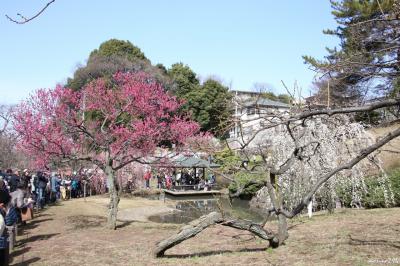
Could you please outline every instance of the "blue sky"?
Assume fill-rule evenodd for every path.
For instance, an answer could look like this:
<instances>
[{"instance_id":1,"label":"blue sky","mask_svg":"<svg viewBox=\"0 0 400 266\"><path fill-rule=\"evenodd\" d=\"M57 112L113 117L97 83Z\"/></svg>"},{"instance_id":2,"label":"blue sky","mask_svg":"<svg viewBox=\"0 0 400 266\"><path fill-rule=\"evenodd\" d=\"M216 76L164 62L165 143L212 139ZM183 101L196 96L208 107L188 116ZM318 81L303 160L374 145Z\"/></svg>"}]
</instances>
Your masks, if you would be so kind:
<instances>
[{"instance_id":1,"label":"blue sky","mask_svg":"<svg viewBox=\"0 0 400 266\"><path fill-rule=\"evenodd\" d=\"M250 0L246 1L232 0L204 0L200 1L168 0L150 0L146 1L126 0L107 1L103 0L58 0L46 10L44 14L28 24L20 25L13 24L5 18L5 14L12 16L19 12L27 17L43 7L45 0L2 0L0 4L0 103L16 103L38 88L54 87L56 83L65 82L66 78L72 75L78 64L84 64L90 52L99 46L101 42L113 38L128 40L137 45L154 64L161 63L167 67L176 62L182 62L189 65L200 77L215 75L219 77L227 84L231 84L232 89L249 90L256 81L271 84L275 93L284 92L280 79L291 85L296 79L307 95L315 73L310 70L303 64L302 55L312 55L320 58L325 55L325 46L332 47L338 43L336 39L322 34L323 29L336 27L328 0L302 0L294 1Z\"/></svg>"}]
</instances>

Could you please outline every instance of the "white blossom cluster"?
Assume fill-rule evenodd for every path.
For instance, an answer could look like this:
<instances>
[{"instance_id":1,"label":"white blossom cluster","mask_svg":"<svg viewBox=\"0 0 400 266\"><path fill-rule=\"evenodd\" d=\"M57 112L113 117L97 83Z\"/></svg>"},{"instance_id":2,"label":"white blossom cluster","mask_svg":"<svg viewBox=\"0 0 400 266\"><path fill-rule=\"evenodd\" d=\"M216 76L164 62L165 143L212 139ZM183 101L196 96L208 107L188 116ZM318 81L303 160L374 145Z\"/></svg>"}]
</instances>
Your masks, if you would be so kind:
<instances>
[{"instance_id":1,"label":"white blossom cluster","mask_svg":"<svg viewBox=\"0 0 400 266\"><path fill-rule=\"evenodd\" d=\"M286 208L290 209L297 205L304 196L317 181L321 177L336 168L347 163L357 156L361 151L376 142L360 123L351 122L349 118L345 115L332 117L324 116L309 119L289 125L292 133L283 125L262 131L252 141L252 146L246 151L254 155L255 160L263 157L266 170L276 169L285 164L291 156L295 156L293 162L287 170L279 176L279 189L283 192ZM344 170L331 177L318 191L314 197L314 207L320 209L324 209L330 204L334 205L344 200L343 197L348 196L352 207L362 207L361 200L362 195L368 191L363 177L378 173L383 170L375 154L371 154L349 170ZM393 197L386 174L382 174L379 178L380 185L384 188L385 201L388 206L393 202Z\"/></svg>"}]
</instances>

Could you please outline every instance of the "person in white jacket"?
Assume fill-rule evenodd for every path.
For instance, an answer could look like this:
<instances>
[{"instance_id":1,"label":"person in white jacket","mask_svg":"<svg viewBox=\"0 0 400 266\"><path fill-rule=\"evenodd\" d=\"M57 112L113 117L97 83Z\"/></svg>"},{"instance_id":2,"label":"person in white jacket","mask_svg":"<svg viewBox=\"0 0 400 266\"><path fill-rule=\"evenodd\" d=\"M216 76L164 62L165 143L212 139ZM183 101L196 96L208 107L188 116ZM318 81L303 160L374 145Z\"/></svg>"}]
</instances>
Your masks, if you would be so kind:
<instances>
[{"instance_id":1,"label":"person in white jacket","mask_svg":"<svg viewBox=\"0 0 400 266\"><path fill-rule=\"evenodd\" d=\"M31 190L31 194L34 194L36 191L35 183L34 180L36 176L37 175L32 175L32 177L30 180L31 187L30 185Z\"/></svg>"}]
</instances>

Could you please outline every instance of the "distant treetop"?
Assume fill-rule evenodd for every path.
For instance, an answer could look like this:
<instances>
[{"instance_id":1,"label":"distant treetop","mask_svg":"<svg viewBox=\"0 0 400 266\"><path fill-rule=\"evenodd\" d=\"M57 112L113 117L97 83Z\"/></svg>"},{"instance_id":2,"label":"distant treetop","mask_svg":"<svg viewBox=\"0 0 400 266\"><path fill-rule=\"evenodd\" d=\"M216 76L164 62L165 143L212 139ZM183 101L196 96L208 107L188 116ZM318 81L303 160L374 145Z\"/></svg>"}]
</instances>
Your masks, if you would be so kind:
<instances>
[{"instance_id":1,"label":"distant treetop","mask_svg":"<svg viewBox=\"0 0 400 266\"><path fill-rule=\"evenodd\" d=\"M134 61L138 59L141 60L148 60L142 51L138 47L134 45L129 41L120 40L116 39L111 39L109 40L104 42L100 45L99 49L96 49L92 51L89 57L89 61L95 56L97 55L109 57L107 56L121 56L125 57L126 56L129 60Z\"/></svg>"},{"instance_id":2,"label":"distant treetop","mask_svg":"<svg viewBox=\"0 0 400 266\"><path fill-rule=\"evenodd\" d=\"M66 86L75 90L79 90L91 81L101 77L109 78L114 74L118 72L136 72L141 71L147 73L163 84L167 86L168 82L168 78L165 73L165 69L158 67L152 66L150 61L145 56L143 52L129 41L111 39L104 42L96 49L91 52L87 61L87 64L77 69L74 73L73 78L69 78Z\"/></svg>"}]
</instances>

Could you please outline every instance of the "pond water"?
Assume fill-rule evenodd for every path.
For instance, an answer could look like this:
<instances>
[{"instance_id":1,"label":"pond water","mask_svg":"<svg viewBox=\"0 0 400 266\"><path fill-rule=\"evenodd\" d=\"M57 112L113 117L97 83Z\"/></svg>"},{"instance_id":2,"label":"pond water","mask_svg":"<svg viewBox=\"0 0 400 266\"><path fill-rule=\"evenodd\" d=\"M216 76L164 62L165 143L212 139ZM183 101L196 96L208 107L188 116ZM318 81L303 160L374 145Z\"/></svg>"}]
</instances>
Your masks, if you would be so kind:
<instances>
[{"instance_id":1,"label":"pond water","mask_svg":"<svg viewBox=\"0 0 400 266\"><path fill-rule=\"evenodd\" d=\"M258 212L250 209L249 202L244 200L234 199L231 203L228 198L223 196L213 197L214 196L190 197L177 197L165 196L165 194L160 194L157 199L174 204L176 209L172 213L150 216L148 220L159 223L171 223L180 224L187 223L213 211L218 211L222 210L226 215L238 218L251 220L255 222L261 222L263 218Z\"/></svg>"}]
</instances>

